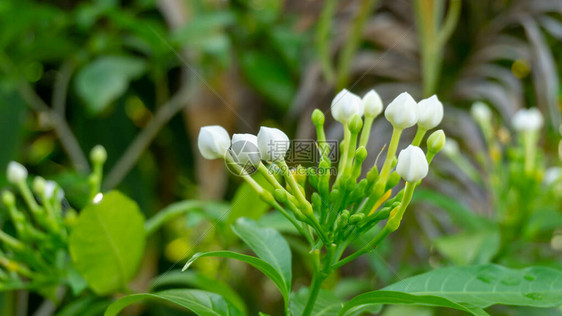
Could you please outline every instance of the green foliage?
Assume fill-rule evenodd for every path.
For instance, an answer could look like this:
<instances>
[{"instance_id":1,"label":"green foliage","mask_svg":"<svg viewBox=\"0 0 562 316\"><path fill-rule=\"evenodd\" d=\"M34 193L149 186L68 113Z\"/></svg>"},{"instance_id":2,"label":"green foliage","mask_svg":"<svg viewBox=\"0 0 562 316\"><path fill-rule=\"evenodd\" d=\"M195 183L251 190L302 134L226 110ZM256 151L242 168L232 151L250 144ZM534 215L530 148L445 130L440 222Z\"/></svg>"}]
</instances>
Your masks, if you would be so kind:
<instances>
[{"instance_id":1,"label":"green foliage","mask_svg":"<svg viewBox=\"0 0 562 316\"><path fill-rule=\"evenodd\" d=\"M143 300L151 300L170 303L180 306L200 316L233 316L244 315L237 308L223 299L220 295L200 290L178 289L173 289L151 294L135 294L124 297L118 300L108 307L104 315L107 316L116 316L121 310L130 305Z\"/></svg>"},{"instance_id":2,"label":"green foliage","mask_svg":"<svg viewBox=\"0 0 562 316\"><path fill-rule=\"evenodd\" d=\"M500 249L500 238L499 229L492 227L489 228L483 227L479 230L471 231L467 231L454 235L443 236L433 241L434 245L441 254L456 265L483 264L490 262Z\"/></svg>"},{"instance_id":3,"label":"green foliage","mask_svg":"<svg viewBox=\"0 0 562 316\"><path fill-rule=\"evenodd\" d=\"M106 294L126 288L127 284L136 273L144 253L145 241L144 218L135 202L118 192L114 191L104 195L103 199L97 204L90 204L83 209L70 235L69 248L72 260L76 268L96 293L101 294Z\"/></svg>"},{"instance_id":4,"label":"green foliage","mask_svg":"<svg viewBox=\"0 0 562 316\"><path fill-rule=\"evenodd\" d=\"M491 264L487 265L460 267L452 267L440 268L417 276L411 277L384 288L385 291L397 291L409 293L415 295L423 295L438 296L456 302L484 308L496 304L538 307L555 307L561 305L562 289L562 271L543 267L531 267L518 270Z\"/></svg>"},{"instance_id":5,"label":"green foliage","mask_svg":"<svg viewBox=\"0 0 562 316\"><path fill-rule=\"evenodd\" d=\"M76 87L77 93L81 96L87 107L90 113L97 114L104 111L110 104L127 91L129 82L138 77L146 70L146 63L141 59L129 56L101 56L87 65L77 74L76 81Z\"/></svg>"},{"instance_id":6,"label":"green foliage","mask_svg":"<svg viewBox=\"0 0 562 316\"><path fill-rule=\"evenodd\" d=\"M343 301L332 293L331 291L325 290L321 290L319 294L313 310L313 315L320 316L336 316L343 305ZM308 298L309 292L309 288L302 288L297 292L291 294L291 299L290 310L293 315L302 315L304 309Z\"/></svg>"}]
</instances>

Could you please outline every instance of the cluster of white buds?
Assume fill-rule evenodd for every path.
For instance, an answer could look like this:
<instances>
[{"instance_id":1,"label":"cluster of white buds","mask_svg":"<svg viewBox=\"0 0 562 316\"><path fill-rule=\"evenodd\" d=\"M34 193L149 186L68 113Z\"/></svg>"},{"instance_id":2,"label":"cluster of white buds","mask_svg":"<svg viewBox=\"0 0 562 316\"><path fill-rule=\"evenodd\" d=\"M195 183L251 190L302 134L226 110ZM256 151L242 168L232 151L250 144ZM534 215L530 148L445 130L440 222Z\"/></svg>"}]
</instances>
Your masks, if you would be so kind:
<instances>
[{"instance_id":1,"label":"cluster of white buds","mask_svg":"<svg viewBox=\"0 0 562 316\"><path fill-rule=\"evenodd\" d=\"M289 148L289 137L279 129L268 127L261 127L258 134L234 134L231 139L226 130L219 126L206 126L201 129L198 139L198 148L205 159L222 158L259 193L261 197L286 217L313 245L318 244L313 240L318 237L327 250L341 253L341 249L328 249L332 247L345 247L354 236L351 232L361 233L371 228L382 220L388 219L382 234L388 234L397 229L416 186L428 173L428 167L433 158L446 144L444 131L440 130L434 132L427 138L427 154L419 147L426 133L440 124L443 118L443 106L436 95L417 102L406 92L399 95L387 106L384 115L394 128L382 170L375 165L369 169L365 178L361 179L362 165L367 156L366 146L370 135L373 122L383 112L383 101L374 89L366 93L362 98L345 89L335 96L331 104L331 112L334 119L344 126L344 136L340 146L342 154L339 158L336 179L332 178L332 162L324 130L325 116L318 108L312 113L312 122L316 128L320 160L317 167L305 168L299 165L292 171L287 165L284 158ZM396 156L402 131L414 125L418 127L414 141ZM248 164L252 166L252 170L260 172L273 187L271 191L266 190L246 172ZM283 173L284 185L273 175L274 171ZM403 178L407 184L400 190L393 190ZM314 191L308 192L307 179ZM306 225L313 229L314 235ZM281 143L285 146L274 146Z\"/></svg>"}]
</instances>

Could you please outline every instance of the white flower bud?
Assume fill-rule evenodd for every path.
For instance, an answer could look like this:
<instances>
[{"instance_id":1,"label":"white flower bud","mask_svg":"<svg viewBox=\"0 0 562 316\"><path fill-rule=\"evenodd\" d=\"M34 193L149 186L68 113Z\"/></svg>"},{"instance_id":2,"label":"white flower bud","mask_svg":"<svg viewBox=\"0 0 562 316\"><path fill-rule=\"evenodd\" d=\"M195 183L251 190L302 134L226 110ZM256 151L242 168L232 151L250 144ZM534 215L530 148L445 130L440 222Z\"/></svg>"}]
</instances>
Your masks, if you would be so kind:
<instances>
[{"instance_id":1,"label":"white flower bud","mask_svg":"<svg viewBox=\"0 0 562 316\"><path fill-rule=\"evenodd\" d=\"M413 126L417 123L417 110L416 112L417 105L416 101L406 92L403 92L394 99L387 107L385 111L385 116L388 121L396 128L403 129Z\"/></svg>"},{"instance_id":2,"label":"white flower bud","mask_svg":"<svg viewBox=\"0 0 562 316\"><path fill-rule=\"evenodd\" d=\"M546 170L543 177L543 181L545 185L550 186L560 181L562 181L562 167L551 167Z\"/></svg>"},{"instance_id":3,"label":"white flower bud","mask_svg":"<svg viewBox=\"0 0 562 316\"><path fill-rule=\"evenodd\" d=\"M532 108L528 109L521 109L515 113L512 119L512 122L514 129L520 132L527 131L536 131L540 129L543 125L543 117L540 111L536 108Z\"/></svg>"},{"instance_id":4,"label":"white flower bud","mask_svg":"<svg viewBox=\"0 0 562 316\"><path fill-rule=\"evenodd\" d=\"M282 131L278 129L274 128L264 127L262 126L257 136L258 147L261 154L262 159L269 161L276 161L284 158L289 148L290 142L288 136Z\"/></svg>"},{"instance_id":5,"label":"white flower bud","mask_svg":"<svg viewBox=\"0 0 562 316\"><path fill-rule=\"evenodd\" d=\"M231 153L234 160L241 165L249 164L254 165L258 164L260 160L260 154L258 146L258 141L256 136L251 134L234 134L232 138L232 144Z\"/></svg>"},{"instance_id":6,"label":"white flower bud","mask_svg":"<svg viewBox=\"0 0 562 316\"><path fill-rule=\"evenodd\" d=\"M396 171L406 182L414 183L424 178L428 173L428 164L424 153L421 148L416 146L410 145L408 147L400 152L398 157L398 161L396 167Z\"/></svg>"},{"instance_id":7,"label":"white flower bud","mask_svg":"<svg viewBox=\"0 0 562 316\"><path fill-rule=\"evenodd\" d=\"M383 104L381 99L378 93L373 89L372 88L362 99L362 100L364 111L365 116L374 117L378 116L381 113L383 108Z\"/></svg>"},{"instance_id":8,"label":"white flower bud","mask_svg":"<svg viewBox=\"0 0 562 316\"><path fill-rule=\"evenodd\" d=\"M417 104L417 120L418 126L427 130L431 129L435 127L440 124L443 118L443 105L439 100L436 95L430 97L422 100Z\"/></svg>"},{"instance_id":9,"label":"white flower bud","mask_svg":"<svg viewBox=\"0 0 562 316\"><path fill-rule=\"evenodd\" d=\"M453 139L449 138L447 138L444 146L442 149L443 153L450 157L453 156L457 155L459 152L459 145L457 141Z\"/></svg>"},{"instance_id":10,"label":"white flower bud","mask_svg":"<svg viewBox=\"0 0 562 316\"><path fill-rule=\"evenodd\" d=\"M472 106L470 112L474 120L481 123L487 122L491 121L492 115L492 113L490 109L485 103L481 102L474 102Z\"/></svg>"},{"instance_id":11,"label":"white flower bud","mask_svg":"<svg viewBox=\"0 0 562 316\"><path fill-rule=\"evenodd\" d=\"M206 126L201 128L198 138L198 147L201 153L204 158L209 159L223 158L230 146L230 138L228 133L223 127L216 125L211 126Z\"/></svg>"},{"instance_id":12,"label":"white flower bud","mask_svg":"<svg viewBox=\"0 0 562 316\"><path fill-rule=\"evenodd\" d=\"M57 187L57 185L54 181L48 180L47 180L45 184L45 195L47 199L51 199L53 196Z\"/></svg>"},{"instance_id":13,"label":"white flower bud","mask_svg":"<svg viewBox=\"0 0 562 316\"><path fill-rule=\"evenodd\" d=\"M360 98L345 88L336 95L332 101L331 106L331 111L333 118L343 124L345 124L352 118L354 114L363 115L363 104Z\"/></svg>"},{"instance_id":14,"label":"white flower bud","mask_svg":"<svg viewBox=\"0 0 562 316\"><path fill-rule=\"evenodd\" d=\"M28 173L27 169L24 166L17 162L13 161L12 161L8 164L7 171L7 179L10 183L14 184L18 184L23 182L27 179Z\"/></svg>"}]
</instances>

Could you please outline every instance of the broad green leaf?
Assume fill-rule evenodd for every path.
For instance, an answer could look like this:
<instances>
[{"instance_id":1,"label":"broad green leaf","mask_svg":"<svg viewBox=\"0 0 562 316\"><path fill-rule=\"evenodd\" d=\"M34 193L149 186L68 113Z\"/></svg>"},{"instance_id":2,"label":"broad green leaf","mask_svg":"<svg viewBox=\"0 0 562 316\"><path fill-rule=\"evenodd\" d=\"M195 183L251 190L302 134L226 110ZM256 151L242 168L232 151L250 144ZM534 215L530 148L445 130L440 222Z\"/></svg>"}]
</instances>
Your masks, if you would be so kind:
<instances>
[{"instance_id":1,"label":"broad green leaf","mask_svg":"<svg viewBox=\"0 0 562 316\"><path fill-rule=\"evenodd\" d=\"M432 306L446 307L463 311L476 315L488 315L485 311L479 308L466 306L451 301L443 297L426 295L415 295L401 292L381 290L369 292L356 296L344 305L338 315L353 315L368 308L375 307L381 304L404 304L409 305Z\"/></svg>"},{"instance_id":2,"label":"broad green leaf","mask_svg":"<svg viewBox=\"0 0 562 316\"><path fill-rule=\"evenodd\" d=\"M130 81L140 76L146 70L146 65L143 60L135 57L127 56L102 56L93 61L80 70L75 80L76 90L78 94L86 104L89 111L94 114L104 111L107 107L127 90Z\"/></svg>"},{"instance_id":3,"label":"broad green leaf","mask_svg":"<svg viewBox=\"0 0 562 316\"><path fill-rule=\"evenodd\" d=\"M343 302L340 298L336 297L333 293L327 290L321 289L313 309L312 315L318 316L322 316L337 315L339 311L343 306ZM291 293L290 308L292 315L302 315L308 299L309 293L309 288L301 288L297 293Z\"/></svg>"},{"instance_id":4,"label":"broad green leaf","mask_svg":"<svg viewBox=\"0 0 562 316\"><path fill-rule=\"evenodd\" d=\"M405 292L417 295L429 295L442 297L455 302L464 303L484 308L495 304L540 307L554 307L562 304L562 271L544 267L531 267L519 270L511 269L497 265L490 264L486 265L461 267L449 267L437 269L417 276L411 277L384 288L383 290Z\"/></svg>"},{"instance_id":5,"label":"broad green leaf","mask_svg":"<svg viewBox=\"0 0 562 316\"><path fill-rule=\"evenodd\" d=\"M252 266L257 269L269 278L279 289L284 298L287 300L289 296L289 287L288 289L283 277L275 268L265 261L259 258L251 256L245 255L230 251L214 251L212 252L203 252L197 253L191 258L188 261L183 268L182 271L185 271L196 260L203 257L221 257L235 259L246 263Z\"/></svg>"},{"instance_id":6,"label":"broad green leaf","mask_svg":"<svg viewBox=\"0 0 562 316\"><path fill-rule=\"evenodd\" d=\"M266 98L273 102L278 107L282 109L287 109L290 105L296 89L294 80L291 76L288 69L274 56L261 52L253 51L248 51L241 55L241 67L242 71L249 82L254 88Z\"/></svg>"},{"instance_id":7,"label":"broad green leaf","mask_svg":"<svg viewBox=\"0 0 562 316\"><path fill-rule=\"evenodd\" d=\"M113 191L104 195L103 199L97 204L90 204L82 210L76 223L72 230L69 241L69 248L73 263L76 269L84 278L92 289L98 294L103 295L125 287L128 282L134 276L141 261L145 245L144 217L135 202L117 191Z\"/></svg>"},{"instance_id":8,"label":"broad green leaf","mask_svg":"<svg viewBox=\"0 0 562 316\"><path fill-rule=\"evenodd\" d=\"M152 281L151 291L157 290L163 288L173 288L192 287L218 294L228 301L244 314L246 314L246 308L245 304L238 294L228 285L218 280L210 278L202 274L189 271L182 272L178 271L174 271L159 276Z\"/></svg>"},{"instance_id":9,"label":"broad green leaf","mask_svg":"<svg viewBox=\"0 0 562 316\"><path fill-rule=\"evenodd\" d=\"M182 307L200 316L233 316L244 315L240 311L217 294L199 290L183 289L172 289L155 293L135 294L123 297L109 306L104 315L107 316L115 316L126 307L143 300L151 300L172 303Z\"/></svg>"},{"instance_id":10,"label":"broad green leaf","mask_svg":"<svg viewBox=\"0 0 562 316\"><path fill-rule=\"evenodd\" d=\"M257 223L247 218L240 218L233 227L234 232L255 252L257 256L272 266L283 278L287 289L290 290L292 277L291 266L291 251L288 244L281 234L270 228L265 228L259 227Z\"/></svg>"},{"instance_id":11,"label":"broad green leaf","mask_svg":"<svg viewBox=\"0 0 562 316\"><path fill-rule=\"evenodd\" d=\"M445 257L456 265L486 264L491 260L498 251L500 247L500 236L499 232L494 226L489 229L483 229L476 231L469 231L460 233L456 235L446 236L437 239L433 242L439 252Z\"/></svg>"}]
</instances>

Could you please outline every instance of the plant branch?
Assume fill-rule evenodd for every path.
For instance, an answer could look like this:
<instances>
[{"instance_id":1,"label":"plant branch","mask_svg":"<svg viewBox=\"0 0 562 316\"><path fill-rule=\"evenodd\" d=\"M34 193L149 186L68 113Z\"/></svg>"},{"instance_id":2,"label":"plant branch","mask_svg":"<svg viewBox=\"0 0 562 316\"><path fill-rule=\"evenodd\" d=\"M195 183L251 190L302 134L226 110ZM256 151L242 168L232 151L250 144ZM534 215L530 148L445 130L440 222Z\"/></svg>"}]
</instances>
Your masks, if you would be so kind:
<instances>
[{"instance_id":1,"label":"plant branch","mask_svg":"<svg viewBox=\"0 0 562 316\"><path fill-rule=\"evenodd\" d=\"M176 114L184 107L187 101L193 93L195 89L194 85L190 85L175 94L170 100L159 108L154 116L144 129L136 137L110 171L103 185L103 189L112 189L126 176L136 163L142 154L164 125Z\"/></svg>"},{"instance_id":2,"label":"plant branch","mask_svg":"<svg viewBox=\"0 0 562 316\"><path fill-rule=\"evenodd\" d=\"M69 85L72 74L74 70L74 64L69 61L64 62L56 77L55 81L53 94L51 103L54 110L60 115L64 117L66 106L66 102L68 90Z\"/></svg>"}]
</instances>

